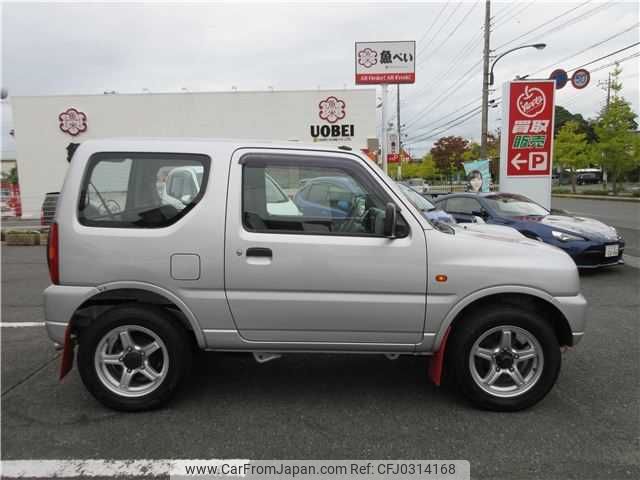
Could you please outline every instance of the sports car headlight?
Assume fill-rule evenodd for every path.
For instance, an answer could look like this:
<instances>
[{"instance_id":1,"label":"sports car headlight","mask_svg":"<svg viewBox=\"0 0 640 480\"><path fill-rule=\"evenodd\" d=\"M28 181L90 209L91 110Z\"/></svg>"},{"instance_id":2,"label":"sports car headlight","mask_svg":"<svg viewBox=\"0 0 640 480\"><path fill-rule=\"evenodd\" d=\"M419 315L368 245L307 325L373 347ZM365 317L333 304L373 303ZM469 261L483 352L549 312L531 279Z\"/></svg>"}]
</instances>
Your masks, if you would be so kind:
<instances>
[{"instance_id":1,"label":"sports car headlight","mask_svg":"<svg viewBox=\"0 0 640 480\"><path fill-rule=\"evenodd\" d=\"M585 240L584 238L579 236L570 234L565 232L556 231L552 231L552 233L553 237L563 242L579 240Z\"/></svg>"}]
</instances>

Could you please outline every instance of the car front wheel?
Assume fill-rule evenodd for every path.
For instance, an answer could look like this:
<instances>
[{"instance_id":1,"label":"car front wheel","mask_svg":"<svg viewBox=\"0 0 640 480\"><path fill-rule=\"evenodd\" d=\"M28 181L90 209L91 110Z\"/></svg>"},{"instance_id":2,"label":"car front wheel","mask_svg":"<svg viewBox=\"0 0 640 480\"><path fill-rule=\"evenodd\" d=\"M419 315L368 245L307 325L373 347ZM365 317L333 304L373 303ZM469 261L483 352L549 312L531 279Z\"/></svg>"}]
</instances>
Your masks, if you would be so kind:
<instances>
[{"instance_id":1,"label":"car front wheel","mask_svg":"<svg viewBox=\"0 0 640 480\"><path fill-rule=\"evenodd\" d=\"M542 399L554 385L560 370L561 358L559 343L551 326L538 314L508 306L500 306L480 311L463 318L454 331L448 358L453 364L456 383L465 396L475 404L483 408L500 411L515 411L530 407Z\"/></svg>"}]
</instances>

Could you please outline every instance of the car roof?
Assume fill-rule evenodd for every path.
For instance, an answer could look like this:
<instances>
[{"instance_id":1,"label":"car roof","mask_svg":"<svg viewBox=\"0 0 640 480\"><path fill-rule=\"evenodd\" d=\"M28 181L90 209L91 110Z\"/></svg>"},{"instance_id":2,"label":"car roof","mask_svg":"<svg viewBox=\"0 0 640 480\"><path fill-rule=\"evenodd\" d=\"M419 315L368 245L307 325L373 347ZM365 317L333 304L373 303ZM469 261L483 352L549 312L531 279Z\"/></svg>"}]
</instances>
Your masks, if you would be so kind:
<instances>
[{"instance_id":1,"label":"car roof","mask_svg":"<svg viewBox=\"0 0 640 480\"><path fill-rule=\"evenodd\" d=\"M264 147L276 149L296 149L343 153L359 153L359 149L346 146L324 146L320 147L316 144L296 141L259 139L217 138L193 137L115 137L111 138L89 139L84 141L79 145L96 150L112 150L119 147L141 145L148 146L154 144L160 148L176 144L181 145L190 144L194 146L204 147L247 148L257 148Z\"/></svg>"}]
</instances>

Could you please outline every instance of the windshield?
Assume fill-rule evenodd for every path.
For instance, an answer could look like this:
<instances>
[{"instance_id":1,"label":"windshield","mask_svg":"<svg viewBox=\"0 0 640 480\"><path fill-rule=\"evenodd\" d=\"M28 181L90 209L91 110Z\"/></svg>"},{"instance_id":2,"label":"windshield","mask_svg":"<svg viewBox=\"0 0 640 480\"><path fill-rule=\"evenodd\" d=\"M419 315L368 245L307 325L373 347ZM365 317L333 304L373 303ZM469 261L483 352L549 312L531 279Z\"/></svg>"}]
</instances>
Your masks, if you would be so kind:
<instances>
[{"instance_id":1,"label":"windshield","mask_svg":"<svg viewBox=\"0 0 640 480\"><path fill-rule=\"evenodd\" d=\"M500 214L506 216L514 217L525 216L545 216L549 214L549 211L524 196L511 194L513 195L494 195L485 197L490 206Z\"/></svg>"},{"instance_id":2,"label":"windshield","mask_svg":"<svg viewBox=\"0 0 640 480\"><path fill-rule=\"evenodd\" d=\"M412 205L421 211L429 211L435 209L435 206L411 188L407 186L402 184L398 184L400 189Z\"/></svg>"}]
</instances>

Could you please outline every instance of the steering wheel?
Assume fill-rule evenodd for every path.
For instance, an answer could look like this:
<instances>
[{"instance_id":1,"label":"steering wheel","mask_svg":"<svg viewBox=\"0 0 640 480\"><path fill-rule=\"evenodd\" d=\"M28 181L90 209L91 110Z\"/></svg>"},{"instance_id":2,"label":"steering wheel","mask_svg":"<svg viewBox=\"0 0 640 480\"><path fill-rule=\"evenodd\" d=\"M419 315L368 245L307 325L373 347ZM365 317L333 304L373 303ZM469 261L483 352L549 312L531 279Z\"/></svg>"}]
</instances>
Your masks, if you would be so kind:
<instances>
[{"instance_id":1,"label":"steering wheel","mask_svg":"<svg viewBox=\"0 0 640 480\"><path fill-rule=\"evenodd\" d=\"M362 215L358 216L351 216L344 222L340 223L336 231L346 233L350 232L355 233L359 233L363 231L369 231L365 225L365 221L367 217L371 215L372 208L369 208L364 211Z\"/></svg>"}]
</instances>

